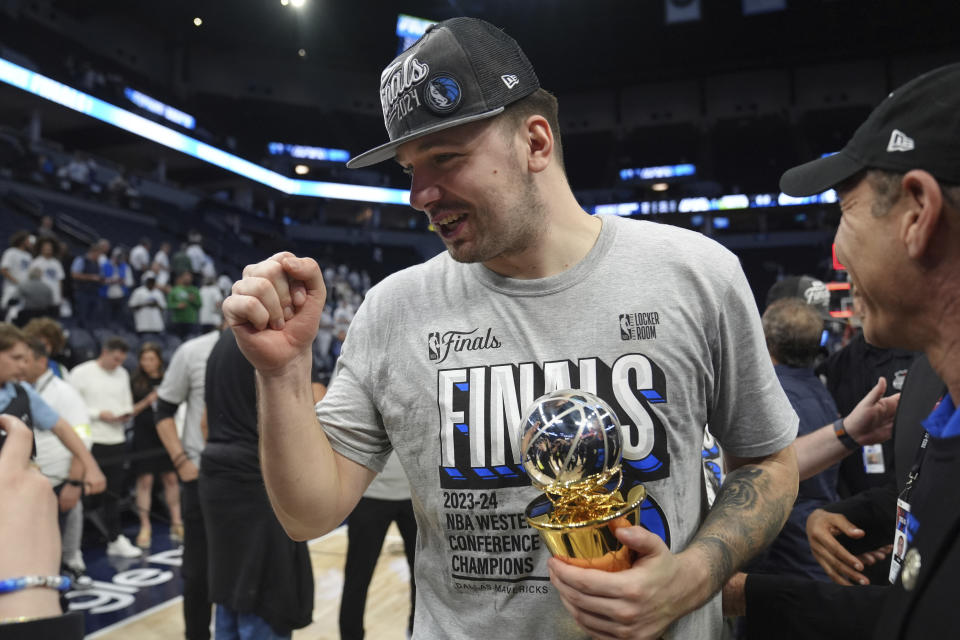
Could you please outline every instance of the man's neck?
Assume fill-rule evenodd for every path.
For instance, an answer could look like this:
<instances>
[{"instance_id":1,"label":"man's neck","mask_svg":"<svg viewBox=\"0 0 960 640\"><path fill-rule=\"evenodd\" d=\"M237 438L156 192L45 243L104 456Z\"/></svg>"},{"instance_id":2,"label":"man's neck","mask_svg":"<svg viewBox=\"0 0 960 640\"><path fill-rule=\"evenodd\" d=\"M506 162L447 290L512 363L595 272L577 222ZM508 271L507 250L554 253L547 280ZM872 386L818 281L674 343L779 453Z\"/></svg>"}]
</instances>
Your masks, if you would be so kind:
<instances>
[{"instance_id":1,"label":"man's neck","mask_svg":"<svg viewBox=\"0 0 960 640\"><path fill-rule=\"evenodd\" d=\"M549 277L563 272L579 263L587 256L596 243L602 228L601 219L586 213L567 188L566 195L544 204L548 211L543 232L534 245L519 254L499 257L483 264L489 269L503 276L519 279L536 279Z\"/></svg>"},{"instance_id":2,"label":"man's neck","mask_svg":"<svg viewBox=\"0 0 960 640\"><path fill-rule=\"evenodd\" d=\"M34 388L37 388L43 380L44 381L48 376L53 376L53 372L47 367L40 375L35 377L32 379L25 380L30 383Z\"/></svg>"},{"instance_id":3,"label":"man's neck","mask_svg":"<svg viewBox=\"0 0 960 640\"><path fill-rule=\"evenodd\" d=\"M920 332L928 338L922 345L922 351L927 355L931 365L946 385L955 403L960 402L960 314L960 285L952 278L940 278L941 286L929 298L936 301L936 305L911 324L915 330Z\"/></svg>"}]
</instances>

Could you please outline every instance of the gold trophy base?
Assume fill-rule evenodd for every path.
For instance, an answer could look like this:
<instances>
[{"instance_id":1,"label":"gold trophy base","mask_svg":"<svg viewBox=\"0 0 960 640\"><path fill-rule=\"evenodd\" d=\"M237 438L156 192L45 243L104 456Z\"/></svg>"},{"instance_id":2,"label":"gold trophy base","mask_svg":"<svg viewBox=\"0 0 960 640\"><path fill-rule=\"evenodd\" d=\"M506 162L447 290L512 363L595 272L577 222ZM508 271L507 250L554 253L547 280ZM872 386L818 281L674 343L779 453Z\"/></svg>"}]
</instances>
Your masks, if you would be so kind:
<instances>
[{"instance_id":1,"label":"gold trophy base","mask_svg":"<svg viewBox=\"0 0 960 640\"><path fill-rule=\"evenodd\" d=\"M525 513L528 523L538 530L547 547L553 555L575 566L610 571L620 571L631 567L635 556L631 549L622 545L615 535L615 531L622 527L636 526L640 520L640 506L646 495L645 488L638 484L625 491L617 490L625 503L623 507L600 518L572 523L552 523L553 504L545 494L529 503Z\"/></svg>"}]
</instances>

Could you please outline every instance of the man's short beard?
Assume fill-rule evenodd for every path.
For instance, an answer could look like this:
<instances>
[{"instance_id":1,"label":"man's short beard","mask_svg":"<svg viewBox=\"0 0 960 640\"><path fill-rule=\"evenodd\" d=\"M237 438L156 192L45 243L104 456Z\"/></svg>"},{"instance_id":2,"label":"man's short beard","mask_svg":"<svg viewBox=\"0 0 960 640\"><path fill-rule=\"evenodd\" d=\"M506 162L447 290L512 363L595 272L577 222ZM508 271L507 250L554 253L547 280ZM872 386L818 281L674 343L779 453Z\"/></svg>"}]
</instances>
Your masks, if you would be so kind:
<instances>
[{"instance_id":1,"label":"man's short beard","mask_svg":"<svg viewBox=\"0 0 960 640\"><path fill-rule=\"evenodd\" d=\"M540 197L532 175L522 173L517 166L515 174L518 178L514 187L519 192L513 202L500 201L491 206L509 211L511 218L508 229L509 237L499 236L495 238L489 234L497 232L486 229L486 236L479 239L481 243L468 255L457 255L454 249L448 247L448 251L454 260L465 263L486 262L499 258L518 255L530 249L542 240L546 230L546 206Z\"/></svg>"}]
</instances>

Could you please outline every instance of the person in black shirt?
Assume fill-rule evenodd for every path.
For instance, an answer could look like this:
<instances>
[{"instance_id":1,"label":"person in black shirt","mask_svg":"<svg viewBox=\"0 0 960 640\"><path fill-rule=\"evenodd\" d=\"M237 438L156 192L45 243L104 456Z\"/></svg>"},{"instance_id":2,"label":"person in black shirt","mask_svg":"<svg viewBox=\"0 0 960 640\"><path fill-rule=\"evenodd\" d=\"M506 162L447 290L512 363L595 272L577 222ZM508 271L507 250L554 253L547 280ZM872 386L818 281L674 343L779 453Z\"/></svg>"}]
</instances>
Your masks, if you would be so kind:
<instances>
[{"instance_id":1,"label":"person in black shirt","mask_svg":"<svg viewBox=\"0 0 960 640\"><path fill-rule=\"evenodd\" d=\"M216 638L256 637L261 638L288 637L291 631L311 624L313 605L313 574L306 542L295 542L288 537L273 512L265 489L258 456L257 408L254 369L239 350L232 329L223 331L207 362L205 388L208 434L200 465L199 492L207 535L210 599L217 604Z\"/></svg>"},{"instance_id":2,"label":"person in black shirt","mask_svg":"<svg viewBox=\"0 0 960 640\"><path fill-rule=\"evenodd\" d=\"M875 640L905 640L956 637L960 619L957 597L960 576L960 417L956 403L960 396L960 320L957 308L960 292L960 139L960 63L929 71L888 94L841 151L789 170L781 177L781 191L793 197L809 196L835 187L842 213L835 244L838 258L845 266L864 303L864 338L876 346L905 348L923 352L949 391L923 423L928 436L908 505L903 505L907 550L893 586L845 588L846 597L862 588L886 591L873 632ZM783 638L789 626L782 619L775 637ZM871 620L858 617L860 628L870 626ZM823 611L811 608L808 613L820 616Z\"/></svg>"},{"instance_id":3,"label":"person in black shirt","mask_svg":"<svg viewBox=\"0 0 960 640\"><path fill-rule=\"evenodd\" d=\"M151 503L154 475L159 474L164 487L164 493L170 517L170 535L172 542L183 543L183 525L181 517L179 482L171 460L164 448L157 433L154 412L157 402L156 390L162 382L164 371L161 347L154 342L145 342L140 347L138 357L138 367L131 378L131 387L134 403L134 425L133 450L135 457L133 466L136 473L136 502L140 520L140 531L136 539L136 545L143 549L151 549L152 533L150 519Z\"/></svg>"}]
</instances>

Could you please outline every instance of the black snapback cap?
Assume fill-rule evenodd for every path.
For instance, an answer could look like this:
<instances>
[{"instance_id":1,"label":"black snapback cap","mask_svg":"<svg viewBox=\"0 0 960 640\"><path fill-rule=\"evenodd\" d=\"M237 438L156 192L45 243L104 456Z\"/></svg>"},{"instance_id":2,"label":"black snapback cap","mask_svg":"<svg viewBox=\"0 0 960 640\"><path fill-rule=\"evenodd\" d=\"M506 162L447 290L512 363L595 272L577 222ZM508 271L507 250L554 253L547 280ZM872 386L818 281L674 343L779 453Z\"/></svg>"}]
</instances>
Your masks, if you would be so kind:
<instances>
[{"instance_id":1,"label":"black snapback cap","mask_svg":"<svg viewBox=\"0 0 960 640\"><path fill-rule=\"evenodd\" d=\"M825 319L833 319L829 312L831 295L825 283L820 280L807 275L788 276L778 281L768 290L766 298L766 306L768 307L775 301L786 298L797 298L816 309L821 317Z\"/></svg>"},{"instance_id":2,"label":"black snapback cap","mask_svg":"<svg viewBox=\"0 0 960 640\"><path fill-rule=\"evenodd\" d=\"M347 168L361 168L392 158L398 146L426 135L463 124L492 117L502 113L506 106L536 91L540 85L532 65L515 40L496 27L480 19L460 17L433 24L416 43L397 57L381 74L380 95L385 125L390 141L353 158L347 164Z\"/></svg>"},{"instance_id":3,"label":"black snapback cap","mask_svg":"<svg viewBox=\"0 0 960 640\"><path fill-rule=\"evenodd\" d=\"M864 169L878 169L901 173L920 168L944 182L960 184L960 63L954 63L923 74L890 93L871 113L840 152L793 168L784 173L780 181L780 189L788 195L797 197L813 195L830 189Z\"/></svg>"}]
</instances>

